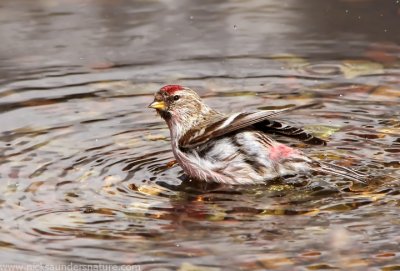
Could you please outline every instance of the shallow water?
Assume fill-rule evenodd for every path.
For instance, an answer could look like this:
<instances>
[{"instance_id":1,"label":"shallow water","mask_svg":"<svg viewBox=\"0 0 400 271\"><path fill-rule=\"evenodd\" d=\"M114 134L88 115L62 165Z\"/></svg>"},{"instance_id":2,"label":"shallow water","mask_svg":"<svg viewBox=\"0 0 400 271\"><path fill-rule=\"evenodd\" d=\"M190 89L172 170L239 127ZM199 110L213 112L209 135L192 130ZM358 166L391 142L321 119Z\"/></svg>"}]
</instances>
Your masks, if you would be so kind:
<instances>
[{"instance_id":1,"label":"shallow water","mask_svg":"<svg viewBox=\"0 0 400 271\"><path fill-rule=\"evenodd\" d=\"M68 264L126 264L140 266L140 270L400 270L400 29L400 5L398 1L271 1L114 1L51 1L5 0L0 3L0 84L0 262L4 264ZM208 104L224 112L275 108L319 102L319 106L281 115L280 119L308 130L330 141L327 147L311 147L292 141L287 141L315 158L360 170L371 176L368 185L355 184L336 176L301 176L260 186L233 187L197 184L186 180L181 169L169 163L173 160L166 124L147 108L156 89L167 83L179 83L196 89Z\"/></svg>"}]
</instances>

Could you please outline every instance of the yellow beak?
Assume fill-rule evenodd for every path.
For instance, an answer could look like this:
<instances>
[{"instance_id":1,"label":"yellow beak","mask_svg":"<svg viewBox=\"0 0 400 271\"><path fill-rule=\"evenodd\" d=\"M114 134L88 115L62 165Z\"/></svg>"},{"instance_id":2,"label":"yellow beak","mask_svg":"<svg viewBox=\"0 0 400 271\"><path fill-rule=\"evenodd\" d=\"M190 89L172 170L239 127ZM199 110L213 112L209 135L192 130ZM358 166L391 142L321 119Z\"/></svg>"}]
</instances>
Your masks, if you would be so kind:
<instances>
[{"instance_id":1,"label":"yellow beak","mask_svg":"<svg viewBox=\"0 0 400 271\"><path fill-rule=\"evenodd\" d=\"M155 109L164 110L166 109L166 105L164 101L154 101L147 107Z\"/></svg>"}]
</instances>

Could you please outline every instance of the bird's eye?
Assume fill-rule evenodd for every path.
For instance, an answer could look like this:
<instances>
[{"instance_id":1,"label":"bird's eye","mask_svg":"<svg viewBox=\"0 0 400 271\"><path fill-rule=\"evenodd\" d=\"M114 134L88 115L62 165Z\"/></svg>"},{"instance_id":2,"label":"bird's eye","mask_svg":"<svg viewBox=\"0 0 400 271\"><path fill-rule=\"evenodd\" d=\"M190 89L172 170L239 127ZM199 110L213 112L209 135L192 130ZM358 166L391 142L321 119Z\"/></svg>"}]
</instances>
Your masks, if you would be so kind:
<instances>
[{"instance_id":1,"label":"bird's eye","mask_svg":"<svg viewBox=\"0 0 400 271\"><path fill-rule=\"evenodd\" d=\"M180 98L180 96L178 95L174 95L173 98L175 101L179 100Z\"/></svg>"}]
</instances>

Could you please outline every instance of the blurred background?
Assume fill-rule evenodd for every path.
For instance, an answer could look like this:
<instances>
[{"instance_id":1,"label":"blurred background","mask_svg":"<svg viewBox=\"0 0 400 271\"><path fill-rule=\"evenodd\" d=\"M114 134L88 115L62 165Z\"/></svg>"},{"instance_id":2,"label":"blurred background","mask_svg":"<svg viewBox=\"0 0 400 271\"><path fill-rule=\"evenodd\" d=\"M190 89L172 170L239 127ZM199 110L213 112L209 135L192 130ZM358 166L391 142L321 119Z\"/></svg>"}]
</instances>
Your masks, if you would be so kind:
<instances>
[{"instance_id":1,"label":"blurred background","mask_svg":"<svg viewBox=\"0 0 400 271\"><path fill-rule=\"evenodd\" d=\"M141 270L215 271L220 270L400 270L400 155L400 0L188 0L184 1L172 0L1 0L0 8L0 264L42 264L126 264L140 266ZM279 117L290 124L300 126L330 142L326 148L314 148L295 142L283 141L301 149L312 157L362 171L372 177L368 186L357 185L336 176L302 176L261 186L239 187L200 186L185 178L179 166L173 166L167 126L148 107L154 93L163 85L178 83L196 89L208 104L224 112L280 108L317 102L321 105Z\"/></svg>"},{"instance_id":2,"label":"blurred background","mask_svg":"<svg viewBox=\"0 0 400 271\"><path fill-rule=\"evenodd\" d=\"M32 74L37 69L65 66L88 71L125 66L129 73L125 78L154 82L179 76L219 76L228 73L245 76L259 70L250 65L253 59L267 58L277 54L293 54L313 60L325 59L334 60L374 57L374 52L379 51L387 61L398 57L400 37L398 28L400 4L396 1L357 0L261 1L127 1L121 0L53 1L49 0L29 1L5 1L1 1L1 23L0 30L2 41L0 45L1 69L2 80L10 80L14 76Z\"/></svg>"}]
</instances>

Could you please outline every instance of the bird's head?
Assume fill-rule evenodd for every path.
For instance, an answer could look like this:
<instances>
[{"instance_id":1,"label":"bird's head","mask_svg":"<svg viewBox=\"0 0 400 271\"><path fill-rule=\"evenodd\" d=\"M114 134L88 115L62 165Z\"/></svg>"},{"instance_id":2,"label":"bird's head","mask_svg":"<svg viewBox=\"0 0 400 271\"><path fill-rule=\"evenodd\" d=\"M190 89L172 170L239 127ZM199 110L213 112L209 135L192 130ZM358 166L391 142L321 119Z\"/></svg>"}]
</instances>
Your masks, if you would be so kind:
<instances>
[{"instance_id":1,"label":"bird's head","mask_svg":"<svg viewBox=\"0 0 400 271\"><path fill-rule=\"evenodd\" d=\"M179 125L184 130L191 128L205 116L209 114L211 110L208 106L204 104L197 93L189 88L178 85L166 85L157 92L155 93L154 100L148 107L151 108L156 109L157 113L165 120L170 127Z\"/></svg>"},{"instance_id":2,"label":"bird's head","mask_svg":"<svg viewBox=\"0 0 400 271\"><path fill-rule=\"evenodd\" d=\"M149 108L153 108L159 113L161 117L167 121L174 119L191 118L195 116L201 112L203 107L205 106L196 92L188 88L178 85L168 85L161 88L155 95L154 100L149 106Z\"/></svg>"}]
</instances>

